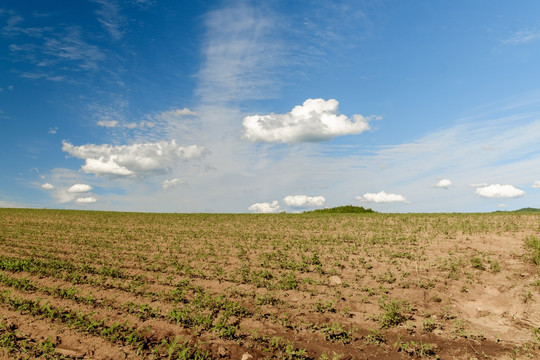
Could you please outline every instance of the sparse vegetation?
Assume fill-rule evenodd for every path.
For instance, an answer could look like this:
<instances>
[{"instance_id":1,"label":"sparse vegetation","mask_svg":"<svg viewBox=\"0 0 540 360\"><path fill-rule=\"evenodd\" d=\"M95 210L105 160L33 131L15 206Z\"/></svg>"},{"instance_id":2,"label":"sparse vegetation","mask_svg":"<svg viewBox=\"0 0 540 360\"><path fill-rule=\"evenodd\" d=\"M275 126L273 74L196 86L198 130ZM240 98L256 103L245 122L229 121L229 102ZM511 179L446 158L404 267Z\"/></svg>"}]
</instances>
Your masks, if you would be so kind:
<instances>
[{"instance_id":1,"label":"sparse vegetation","mask_svg":"<svg viewBox=\"0 0 540 360\"><path fill-rule=\"evenodd\" d=\"M538 329L528 325L540 323L536 309L540 300L538 274L530 271L533 266L540 268L539 219L537 213L449 214L378 214L371 210L351 206L298 214L257 215L239 214L152 214L16 209L0 209L0 306L5 317L0 317L0 355L8 358L189 359L240 358L246 353L264 359L433 358L471 359L486 351L494 357L512 355L512 351L534 358L539 356ZM508 315L494 314L483 307L495 294L524 309ZM501 334L517 334L527 341L510 350ZM39 335L31 329L37 324L41 328ZM506 278L509 285L503 289L500 284ZM492 329L494 322L506 328ZM464 345L474 340L474 347Z\"/></svg>"}]
</instances>

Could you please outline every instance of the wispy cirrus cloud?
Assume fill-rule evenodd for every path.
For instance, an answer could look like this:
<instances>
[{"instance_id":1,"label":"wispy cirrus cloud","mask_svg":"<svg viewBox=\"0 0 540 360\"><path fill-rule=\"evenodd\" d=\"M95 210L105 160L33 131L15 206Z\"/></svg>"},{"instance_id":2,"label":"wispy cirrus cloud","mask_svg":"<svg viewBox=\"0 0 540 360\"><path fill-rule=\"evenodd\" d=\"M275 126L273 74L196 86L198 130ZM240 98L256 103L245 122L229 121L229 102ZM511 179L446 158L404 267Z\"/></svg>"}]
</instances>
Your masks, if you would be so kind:
<instances>
[{"instance_id":1,"label":"wispy cirrus cloud","mask_svg":"<svg viewBox=\"0 0 540 360\"><path fill-rule=\"evenodd\" d=\"M282 42L274 36L273 32L276 28L275 22L277 18L273 17L269 8L261 8L250 6L242 2L207 13L205 17L205 24L207 29L204 50L205 59L201 70L198 75L199 83L196 92L200 97L203 104L221 104L233 101L242 101L272 97L279 85L278 80L270 76L281 59L282 52Z\"/></svg>"},{"instance_id":2,"label":"wispy cirrus cloud","mask_svg":"<svg viewBox=\"0 0 540 360\"><path fill-rule=\"evenodd\" d=\"M101 7L95 12L98 16L98 20L103 27L110 35L115 41L121 40L124 35L124 31L123 28L126 21L125 17L121 15L121 10L119 5L116 1L110 0L94 0Z\"/></svg>"},{"instance_id":3,"label":"wispy cirrus cloud","mask_svg":"<svg viewBox=\"0 0 540 360\"><path fill-rule=\"evenodd\" d=\"M55 64L59 62L68 62L76 64L80 68L85 70L94 71L98 69L100 61L105 60L105 54L98 46L90 44L83 40L81 28L74 26L66 29L65 33L61 36L48 38L43 45L43 53L49 57L49 61Z\"/></svg>"},{"instance_id":4,"label":"wispy cirrus cloud","mask_svg":"<svg viewBox=\"0 0 540 360\"><path fill-rule=\"evenodd\" d=\"M513 33L506 39L502 40L502 44L507 45L517 45L534 42L540 39L540 30L521 30Z\"/></svg>"}]
</instances>

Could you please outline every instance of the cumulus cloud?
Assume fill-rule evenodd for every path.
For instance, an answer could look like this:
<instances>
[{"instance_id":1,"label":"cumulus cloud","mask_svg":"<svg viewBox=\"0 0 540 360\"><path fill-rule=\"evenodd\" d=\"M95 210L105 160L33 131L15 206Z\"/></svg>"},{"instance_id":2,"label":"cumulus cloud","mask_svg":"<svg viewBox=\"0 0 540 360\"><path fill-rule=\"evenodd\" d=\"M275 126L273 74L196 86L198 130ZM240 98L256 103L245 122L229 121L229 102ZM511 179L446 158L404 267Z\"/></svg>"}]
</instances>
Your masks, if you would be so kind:
<instances>
[{"instance_id":1,"label":"cumulus cloud","mask_svg":"<svg viewBox=\"0 0 540 360\"><path fill-rule=\"evenodd\" d=\"M181 185L185 184L185 182L183 179L177 178L173 178L175 179L165 180L163 181L162 186L165 191L171 188Z\"/></svg>"},{"instance_id":2,"label":"cumulus cloud","mask_svg":"<svg viewBox=\"0 0 540 360\"><path fill-rule=\"evenodd\" d=\"M66 190L70 193L82 193L89 192L92 190L92 186L91 186L87 184L76 184L72 186Z\"/></svg>"},{"instance_id":3,"label":"cumulus cloud","mask_svg":"<svg viewBox=\"0 0 540 360\"><path fill-rule=\"evenodd\" d=\"M280 207L277 200L270 202L260 203L256 203L252 205L248 208L249 211L257 213L275 213L279 212L280 208Z\"/></svg>"},{"instance_id":4,"label":"cumulus cloud","mask_svg":"<svg viewBox=\"0 0 540 360\"><path fill-rule=\"evenodd\" d=\"M497 198L515 198L523 196L526 192L511 185L505 184L507 185L493 184L492 185L476 188L476 194L482 197Z\"/></svg>"},{"instance_id":5,"label":"cumulus cloud","mask_svg":"<svg viewBox=\"0 0 540 360\"><path fill-rule=\"evenodd\" d=\"M319 207L324 206L325 202L325 197L321 196L310 197L306 195L288 195L283 200L286 205L293 207L303 208L304 207Z\"/></svg>"},{"instance_id":6,"label":"cumulus cloud","mask_svg":"<svg viewBox=\"0 0 540 360\"><path fill-rule=\"evenodd\" d=\"M533 184L532 187L535 188L540 188L540 180L536 180Z\"/></svg>"},{"instance_id":7,"label":"cumulus cloud","mask_svg":"<svg viewBox=\"0 0 540 360\"><path fill-rule=\"evenodd\" d=\"M448 189L451 185L452 187L452 181L448 179L441 179L438 183L434 185L434 187L439 188Z\"/></svg>"},{"instance_id":8,"label":"cumulus cloud","mask_svg":"<svg viewBox=\"0 0 540 360\"><path fill-rule=\"evenodd\" d=\"M48 183L45 183L41 185L41 188L47 190L53 190L55 188L52 184Z\"/></svg>"},{"instance_id":9,"label":"cumulus cloud","mask_svg":"<svg viewBox=\"0 0 540 360\"><path fill-rule=\"evenodd\" d=\"M94 197L86 197L82 198L78 198L74 201L77 203L81 203L86 204L90 203L94 203L98 200Z\"/></svg>"},{"instance_id":10,"label":"cumulus cloud","mask_svg":"<svg viewBox=\"0 0 540 360\"><path fill-rule=\"evenodd\" d=\"M115 146L105 144L101 145L90 144L79 146L75 146L64 140L62 150L77 158L84 159L86 163L81 168L84 172L99 175L132 176L140 176L165 172L176 160L187 160L199 158L208 152L205 147L195 145L184 147L177 145L174 139L169 142L164 141L153 143L149 143Z\"/></svg>"},{"instance_id":11,"label":"cumulus cloud","mask_svg":"<svg viewBox=\"0 0 540 360\"><path fill-rule=\"evenodd\" d=\"M359 134L370 129L368 119L361 115L353 115L352 120L338 112L338 101L334 99L327 100L321 99L307 99L303 104L293 108L291 112L284 114L254 115L243 118L244 138L253 142L285 143L304 142L314 142L330 140L336 136L352 134Z\"/></svg>"},{"instance_id":12,"label":"cumulus cloud","mask_svg":"<svg viewBox=\"0 0 540 360\"><path fill-rule=\"evenodd\" d=\"M403 196L398 194L387 193L384 191L377 193L366 193L361 196L357 196L356 199L363 202L384 203L395 203L399 202L406 203L409 201Z\"/></svg>"}]
</instances>

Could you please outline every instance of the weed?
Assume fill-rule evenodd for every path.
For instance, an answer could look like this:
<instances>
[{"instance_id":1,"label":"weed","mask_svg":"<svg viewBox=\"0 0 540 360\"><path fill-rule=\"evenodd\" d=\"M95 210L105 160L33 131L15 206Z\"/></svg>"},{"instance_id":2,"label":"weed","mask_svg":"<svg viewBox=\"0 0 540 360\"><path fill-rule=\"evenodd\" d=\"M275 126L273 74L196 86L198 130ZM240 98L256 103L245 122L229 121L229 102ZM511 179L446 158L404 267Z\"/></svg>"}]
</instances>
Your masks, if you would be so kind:
<instances>
[{"instance_id":1,"label":"weed","mask_svg":"<svg viewBox=\"0 0 540 360\"><path fill-rule=\"evenodd\" d=\"M378 331L378 330L374 329L370 329L367 336L365 338L365 343L371 345L375 345L380 346L386 343L386 340L383 334Z\"/></svg>"},{"instance_id":2,"label":"weed","mask_svg":"<svg viewBox=\"0 0 540 360\"><path fill-rule=\"evenodd\" d=\"M382 297L379 302L379 306L383 311L379 317L379 323L382 329L398 326L409 318L404 314L411 310L409 303L404 300L397 301L395 300L385 301Z\"/></svg>"},{"instance_id":3,"label":"weed","mask_svg":"<svg viewBox=\"0 0 540 360\"><path fill-rule=\"evenodd\" d=\"M419 358L433 357L440 358L436 354L434 349L435 349L434 345L420 341L419 342L413 341L402 342L400 339L394 345L398 352L403 352L411 356L415 356Z\"/></svg>"},{"instance_id":4,"label":"weed","mask_svg":"<svg viewBox=\"0 0 540 360\"><path fill-rule=\"evenodd\" d=\"M484 267L483 261L480 257L476 256L477 257L472 257L470 260L472 267L479 270L485 270L485 265Z\"/></svg>"},{"instance_id":5,"label":"weed","mask_svg":"<svg viewBox=\"0 0 540 360\"><path fill-rule=\"evenodd\" d=\"M340 324L336 322L331 325L332 326L328 325L322 328L321 330L325 336L326 340L334 342L334 341L338 341L344 344L349 344L352 340L352 330L347 330L343 328Z\"/></svg>"},{"instance_id":6,"label":"weed","mask_svg":"<svg viewBox=\"0 0 540 360\"><path fill-rule=\"evenodd\" d=\"M437 324L433 318L428 318L430 319L426 319L422 324L422 330L427 333L432 332L437 329L438 325Z\"/></svg>"},{"instance_id":7,"label":"weed","mask_svg":"<svg viewBox=\"0 0 540 360\"><path fill-rule=\"evenodd\" d=\"M326 301L326 303L324 304L318 300L315 305L315 312L325 313L326 312L330 312L334 313L336 312L336 308L334 306L335 301Z\"/></svg>"}]
</instances>

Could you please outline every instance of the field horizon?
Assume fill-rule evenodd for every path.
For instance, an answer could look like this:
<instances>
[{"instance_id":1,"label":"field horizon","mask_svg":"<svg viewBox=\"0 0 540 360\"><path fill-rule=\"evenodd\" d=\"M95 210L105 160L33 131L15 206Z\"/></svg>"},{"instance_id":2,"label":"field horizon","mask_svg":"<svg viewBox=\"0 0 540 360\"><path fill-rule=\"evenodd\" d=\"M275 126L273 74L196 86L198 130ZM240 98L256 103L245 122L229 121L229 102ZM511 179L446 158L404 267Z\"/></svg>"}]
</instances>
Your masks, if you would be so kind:
<instances>
[{"instance_id":1,"label":"field horizon","mask_svg":"<svg viewBox=\"0 0 540 360\"><path fill-rule=\"evenodd\" d=\"M107 359L406 359L532 359L540 357L540 215L532 210L502 211L487 213L288 213L272 214L212 213L155 213L43 209L1 209L0 219L0 358Z\"/></svg>"}]
</instances>

